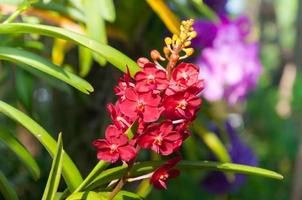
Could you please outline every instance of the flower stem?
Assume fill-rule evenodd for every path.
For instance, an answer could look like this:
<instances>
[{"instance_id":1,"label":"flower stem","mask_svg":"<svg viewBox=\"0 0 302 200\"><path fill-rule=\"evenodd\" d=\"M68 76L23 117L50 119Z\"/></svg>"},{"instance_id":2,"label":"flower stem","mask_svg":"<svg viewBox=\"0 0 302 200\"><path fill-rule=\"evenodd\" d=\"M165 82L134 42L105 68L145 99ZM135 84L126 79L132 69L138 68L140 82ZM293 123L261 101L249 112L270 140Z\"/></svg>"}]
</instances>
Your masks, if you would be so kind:
<instances>
[{"instance_id":1,"label":"flower stem","mask_svg":"<svg viewBox=\"0 0 302 200\"><path fill-rule=\"evenodd\" d=\"M110 194L108 198L108 200L112 200L118 193L123 187L126 184L127 180L127 179L130 175L131 171L133 167L137 156L135 158L128 163L128 167L125 173L118 183L117 184L113 190ZM138 155L140 151L141 148L138 146L136 147L137 153L136 155Z\"/></svg>"},{"instance_id":2,"label":"flower stem","mask_svg":"<svg viewBox=\"0 0 302 200\"><path fill-rule=\"evenodd\" d=\"M30 7L30 3L28 1L24 1L17 9L17 10L8 17L2 24L6 24L11 22L15 20L19 15Z\"/></svg>"},{"instance_id":3,"label":"flower stem","mask_svg":"<svg viewBox=\"0 0 302 200\"><path fill-rule=\"evenodd\" d=\"M113 190L110 194L108 198L108 200L112 200L118 193L123 187L126 183L131 171L134 165L135 159L133 159L133 160L129 162L127 170L123 176L117 184Z\"/></svg>"}]
</instances>

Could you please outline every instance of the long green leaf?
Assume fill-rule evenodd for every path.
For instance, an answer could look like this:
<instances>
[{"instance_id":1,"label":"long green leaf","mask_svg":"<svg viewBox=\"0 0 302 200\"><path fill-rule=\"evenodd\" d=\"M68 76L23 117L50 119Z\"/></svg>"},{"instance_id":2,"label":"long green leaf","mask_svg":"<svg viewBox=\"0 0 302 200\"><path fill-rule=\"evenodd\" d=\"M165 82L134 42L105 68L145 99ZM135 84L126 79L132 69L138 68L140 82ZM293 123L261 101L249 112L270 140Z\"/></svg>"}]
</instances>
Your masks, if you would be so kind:
<instances>
[{"instance_id":1,"label":"long green leaf","mask_svg":"<svg viewBox=\"0 0 302 200\"><path fill-rule=\"evenodd\" d=\"M88 1L84 1L83 4L84 11L86 20L85 19L86 24L87 34L90 38L95 40L104 44L107 44L107 36L106 31L105 22L102 16L98 15L98 5L104 1L94 0L90 0ZM101 56L93 52L93 56L98 63L102 66L106 64L106 59L105 59Z\"/></svg>"},{"instance_id":2,"label":"long green leaf","mask_svg":"<svg viewBox=\"0 0 302 200\"><path fill-rule=\"evenodd\" d=\"M24 126L27 130L29 130L31 134L37 138L46 149L52 157L55 155L56 149L56 142L51 136L48 132L32 119L20 111L6 103L0 100L0 112L19 123ZM63 176L67 184L70 191L74 191L81 183L83 180L79 171L76 166L66 152L64 155L63 172Z\"/></svg>"},{"instance_id":3,"label":"long green leaf","mask_svg":"<svg viewBox=\"0 0 302 200\"><path fill-rule=\"evenodd\" d=\"M79 56L79 75L83 77L84 77L89 73L93 63L93 59L92 54L90 50L82 46L80 46L78 50Z\"/></svg>"},{"instance_id":4,"label":"long green leaf","mask_svg":"<svg viewBox=\"0 0 302 200\"><path fill-rule=\"evenodd\" d=\"M73 194L66 199L67 200L107 200L110 193L111 192L99 192L87 191L85 192L81 192ZM114 198L114 200L142 200L142 198L136 194L126 191L120 191Z\"/></svg>"},{"instance_id":5,"label":"long green leaf","mask_svg":"<svg viewBox=\"0 0 302 200\"><path fill-rule=\"evenodd\" d=\"M88 82L81 78L55 65L46 59L44 58L29 52L23 50L7 47L0 47L0 59L7 60L14 62L22 63L48 74L61 80L67 83L81 91L87 94L88 94L93 91L93 88ZM23 68L26 69L28 68Z\"/></svg>"},{"instance_id":6,"label":"long green leaf","mask_svg":"<svg viewBox=\"0 0 302 200\"><path fill-rule=\"evenodd\" d=\"M51 168L48 179L43 195L42 200L53 200L57 191L59 184L62 170L63 160L64 151L63 149L62 136L60 132L58 139L57 145L56 152L54 156Z\"/></svg>"},{"instance_id":7,"label":"long green leaf","mask_svg":"<svg viewBox=\"0 0 302 200\"><path fill-rule=\"evenodd\" d=\"M0 125L0 140L6 144L20 159L25 165L29 171L32 175L34 179L38 179L40 176L40 170L35 160L32 156L27 150L14 136L6 127Z\"/></svg>"},{"instance_id":8,"label":"long green leaf","mask_svg":"<svg viewBox=\"0 0 302 200\"><path fill-rule=\"evenodd\" d=\"M0 24L0 34L26 33L35 33L52 37L59 38L72 41L78 44L86 47L99 54L105 58L109 62L121 70L121 71L126 72L126 66L128 66L130 71L131 75L133 75L140 70L139 66L135 62L125 55L119 51L107 45L102 44L94 40L80 34L60 28L51 26L34 24L20 23L10 23L6 24Z\"/></svg>"},{"instance_id":9,"label":"long green leaf","mask_svg":"<svg viewBox=\"0 0 302 200\"><path fill-rule=\"evenodd\" d=\"M226 172L231 172L235 173L262 176L275 179L283 179L283 176L275 172L268 170L260 168L237 164L231 163L223 163L207 161L181 161L176 167L182 170L210 170ZM121 166L113 168L103 171L86 189L94 189L99 186L103 184L119 178L124 174L127 167L125 166ZM151 161L149 162L136 163L133 168L131 175L133 177L140 176L152 172L164 163L164 161Z\"/></svg>"},{"instance_id":10,"label":"long green leaf","mask_svg":"<svg viewBox=\"0 0 302 200\"><path fill-rule=\"evenodd\" d=\"M16 194L15 190L14 190L9 182L1 171L0 172L0 191L3 196L5 200L18 200L17 194Z\"/></svg>"},{"instance_id":11,"label":"long green leaf","mask_svg":"<svg viewBox=\"0 0 302 200\"><path fill-rule=\"evenodd\" d=\"M102 17L106 20L110 22L114 22L116 17L116 15L115 11L114 4L113 0L101 0L103 1L98 1L99 3L99 7L98 7L100 10Z\"/></svg>"},{"instance_id":12,"label":"long green leaf","mask_svg":"<svg viewBox=\"0 0 302 200\"><path fill-rule=\"evenodd\" d=\"M15 79L15 86L17 94L18 99L23 105L26 109L27 111L31 111L32 109L32 99L34 88L34 82L35 80L30 73L26 72L25 70L20 68L16 68L15 73L16 78Z\"/></svg>"},{"instance_id":13,"label":"long green leaf","mask_svg":"<svg viewBox=\"0 0 302 200\"><path fill-rule=\"evenodd\" d=\"M204 142L214 154L217 157L218 161L225 162L231 162L230 156L229 156L228 152L220 140L215 133L205 130L201 125L197 123L193 123L193 125L192 127L194 131L194 133L197 133Z\"/></svg>"}]
</instances>

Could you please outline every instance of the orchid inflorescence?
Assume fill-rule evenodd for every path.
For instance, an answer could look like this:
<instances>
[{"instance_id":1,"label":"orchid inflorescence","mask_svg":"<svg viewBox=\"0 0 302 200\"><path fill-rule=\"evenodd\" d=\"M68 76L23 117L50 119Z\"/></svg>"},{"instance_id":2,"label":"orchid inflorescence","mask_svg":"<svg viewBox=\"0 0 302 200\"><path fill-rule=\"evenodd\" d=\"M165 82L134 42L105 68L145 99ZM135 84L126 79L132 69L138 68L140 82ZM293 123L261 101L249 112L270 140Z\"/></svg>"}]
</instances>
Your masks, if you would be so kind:
<instances>
[{"instance_id":1,"label":"orchid inflorescence","mask_svg":"<svg viewBox=\"0 0 302 200\"><path fill-rule=\"evenodd\" d=\"M164 49L165 58L162 57L159 52L155 50L151 51L152 62L145 58L138 59L138 65L143 69L136 73L133 80L128 72L121 78L114 90L118 98L116 104L108 104L107 108L113 122L105 131L105 139L98 139L93 142L98 151L97 155L98 159L108 161L113 163L122 160L130 165L135 159L141 148L149 149L163 156L167 156L178 151L184 141L190 134L188 127L195 118L202 102L198 95L203 89L203 80L198 79L199 69L194 64L182 62L176 66L177 62L189 56L193 53L193 49L189 47L193 38L197 36L192 26L194 22L193 20L182 21L180 29L180 33L171 38L167 37L165 40L166 45ZM176 163L181 159L177 156L154 172L150 182L158 189L166 188L166 182L169 178L177 176L180 172L173 168ZM133 136L127 134L132 127L137 127ZM167 61L167 67L165 68L159 64L158 60L163 61Z\"/></svg>"}]
</instances>

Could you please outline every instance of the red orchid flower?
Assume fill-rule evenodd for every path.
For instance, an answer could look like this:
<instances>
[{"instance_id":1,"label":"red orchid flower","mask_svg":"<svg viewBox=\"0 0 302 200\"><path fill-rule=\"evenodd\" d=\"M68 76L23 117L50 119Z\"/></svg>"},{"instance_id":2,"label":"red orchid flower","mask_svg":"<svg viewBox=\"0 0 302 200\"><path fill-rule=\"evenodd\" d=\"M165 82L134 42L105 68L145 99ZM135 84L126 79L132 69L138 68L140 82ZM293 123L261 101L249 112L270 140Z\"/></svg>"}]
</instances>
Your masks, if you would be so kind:
<instances>
[{"instance_id":1,"label":"red orchid flower","mask_svg":"<svg viewBox=\"0 0 302 200\"><path fill-rule=\"evenodd\" d=\"M152 125L154 126L149 126L143 134L139 137L137 142L142 148L146 148L151 149L157 153L163 155L168 155L174 152L177 147L178 149L178 144L182 142L182 137L179 132L173 130L173 125L171 121L165 121L160 124Z\"/></svg>"},{"instance_id":2,"label":"red orchid flower","mask_svg":"<svg viewBox=\"0 0 302 200\"><path fill-rule=\"evenodd\" d=\"M136 87L138 92L144 92L153 91L154 93L158 93L163 90L167 88L168 84L167 75L165 71L163 70L157 69L155 64L153 63L146 63L144 66L143 70L139 72L137 72L134 78L136 81Z\"/></svg>"},{"instance_id":3,"label":"red orchid flower","mask_svg":"<svg viewBox=\"0 0 302 200\"><path fill-rule=\"evenodd\" d=\"M136 89L131 88L127 88L125 92L125 100L121 102L120 102L119 106L122 113L127 116L131 118L141 117L142 118L144 122L153 122L157 120L160 116L163 110L159 105L161 100L161 98L159 95L155 95L150 92L144 93L139 93L134 90Z\"/></svg>"},{"instance_id":4,"label":"red orchid flower","mask_svg":"<svg viewBox=\"0 0 302 200\"><path fill-rule=\"evenodd\" d=\"M201 104L201 99L195 95L190 93L191 92L184 91L186 92L182 92L174 93L176 94L170 96L166 96L163 101L163 105L165 109L164 113L167 118L173 120L181 119L192 120L195 116L196 112Z\"/></svg>"},{"instance_id":5,"label":"red orchid flower","mask_svg":"<svg viewBox=\"0 0 302 200\"><path fill-rule=\"evenodd\" d=\"M157 169L153 174L150 180L150 182L155 188L160 189L167 189L167 181L172 178L179 176L180 172L178 169L174 169L174 167L181 159L181 157L176 157L168 161L167 162L167 163Z\"/></svg>"},{"instance_id":6,"label":"red orchid flower","mask_svg":"<svg viewBox=\"0 0 302 200\"><path fill-rule=\"evenodd\" d=\"M114 105L110 103L107 106L107 110L110 115L111 118L114 124L117 128L122 130L124 131L130 127L133 122L130 118L122 114L120 110L117 101L116 105Z\"/></svg>"},{"instance_id":7,"label":"red orchid flower","mask_svg":"<svg viewBox=\"0 0 302 200\"><path fill-rule=\"evenodd\" d=\"M97 156L99 160L103 160L108 161L113 163L120 159L127 162L131 160L136 156L136 152L135 148L128 143L128 137L121 132L117 127L113 125L109 125L106 130L105 135L105 139L98 139L93 142L93 144L97 149L98 151Z\"/></svg>"},{"instance_id":8,"label":"red orchid flower","mask_svg":"<svg viewBox=\"0 0 302 200\"><path fill-rule=\"evenodd\" d=\"M199 72L199 68L194 65L190 63L181 63L173 70L169 86L166 91L166 95L172 95L176 93L176 92L180 92L189 89L187 88L192 88L189 90L194 90L194 94L200 93L203 88L203 80L199 80L198 78Z\"/></svg>"},{"instance_id":9,"label":"red orchid flower","mask_svg":"<svg viewBox=\"0 0 302 200\"><path fill-rule=\"evenodd\" d=\"M127 72L128 73L124 74L123 78L120 78L118 82L118 86L115 87L114 90L115 93L118 97L120 101L123 101L125 98L125 90L128 88L134 88L135 86L134 84L131 80L130 72L128 66L127 67Z\"/></svg>"}]
</instances>

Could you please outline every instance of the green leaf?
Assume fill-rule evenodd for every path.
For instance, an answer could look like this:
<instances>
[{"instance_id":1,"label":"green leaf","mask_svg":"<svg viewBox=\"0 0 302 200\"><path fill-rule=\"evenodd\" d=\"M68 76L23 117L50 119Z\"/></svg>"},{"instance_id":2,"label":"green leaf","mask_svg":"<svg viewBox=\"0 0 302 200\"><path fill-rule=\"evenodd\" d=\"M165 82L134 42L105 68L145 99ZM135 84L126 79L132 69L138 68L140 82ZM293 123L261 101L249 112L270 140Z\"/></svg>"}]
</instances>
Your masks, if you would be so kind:
<instances>
[{"instance_id":1,"label":"green leaf","mask_svg":"<svg viewBox=\"0 0 302 200\"><path fill-rule=\"evenodd\" d=\"M87 187L87 185L91 184L94 179L108 166L110 165L110 163L103 161L99 161L98 163L88 175L81 184L74 192L74 193L82 191L83 188Z\"/></svg>"},{"instance_id":2,"label":"green leaf","mask_svg":"<svg viewBox=\"0 0 302 200\"><path fill-rule=\"evenodd\" d=\"M1 171L0 172L0 191L3 196L5 200L18 200L18 197L15 191L9 182Z\"/></svg>"},{"instance_id":3,"label":"green leaf","mask_svg":"<svg viewBox=\"0 0 302 200\"><path fill-rule=\"evenodd\" d=\"M4 143L17 155L27 168L35 180L37 180L40 176L40 170L35 160L32 156L28 151L6 127L0 125L0 140Z\"/></svg>"},{"instance_id":4,"label":"green leaf","mask_svg":"<svg viewBox=\"0 0 302 200\"><path fill-rule=\"evenodd\" d=\"M207 161L181 161L176 167L183 171L186 170L209 170L226 172L230 172L242 174L254 175L266 177L276 179L283 179L283 176L275 172L268 170L256 167L231 163L223 163ZM125 172L127 168L126 166L117 166L119 167L112 168L104 171L98 176L96 178L86 189L92 190L101 185L113 181L111 180L119 179ZM148 162L136 163L133 168L131 172L131 177L135 177L143 175L152 172L164 163L164 161L152 161Z\"/></svg>"},{"instance_id":5,"label":"green leaf","mask_svg":"<svg viewBox=\"0 0 302 200\"><path fill-rule=\"evenodd\" d=\"M98 1L98 5L99 5L98 7L100 10L102 17L106 20L110 22L114 22L115 21L116 15L115 11L114 4L113 0L101 0L103 1Z\"/></svg>"},{"instance_id":6,"label":"green leaf","mask_svg":"<svg viewBox=\"0 0 302 200\"><path fill-rule=\"evenodd\" d=\"M87 94L88 94L93 91L93 88L88 82L81 78L73 74L66 70L55 65L44 58L29 52L23 50L7 47L0 47L0 59L8 60L14 62L25 64L50 75L65 82L83 92ZM23 68L26 69L28 68Z\"/></svg>"},{"instance_id":7,"label":"green leaf","mask_svg":"<svg viewBox=\"0 0 302 200\"><path fill-rule=\"evenodd\" d=\"M125 55L119 51L107 45L102 44L94 40L80 34L60 28L51 26L34 24L20 23L9 23L7 24L0 24L0 34L4 34L27 33L35 33L52 37L59 38L72 41L78 44L86 47L102 56L109 62L121 70L121 71L126 72L126 66L128 66L132 77L136 72L140 70L139 66L135 62Z\"/></svg>"},{"instance_id":8,"label":"green leaf","mask_svg":"<svg viewBox=\"0 0 302 200\"><path fill-rule=\"evenodd\" d=\"M5 200L18 200L18 197L15 191L9 182L1 171L0 172L0 191L3 196Z\"/></svg>"},{"instance_id":9,"label":"green leaf","mask_svg":"<svg viewBox=\"0 0 302 200\"><path fill-rule=\"evenodd\" d=\"M90 51L90 50L82 46L80 46L78 51L79 53L79 75L83 77L84 77L89 73L92 66L92 61L93 61L91 52Z\"/></svg>"},{"instance_id":10,"label":"green leaf","mask_svg":"<svg viewBox=\"0 0 302 200\"><path fill-rule=\"evenodd\" d=\"M16 78L15 80L15 84L17 95L18 98L23 105L27 110L27 111L31 111L32 107L32 96L34 88L34 80L31 74L20 68L16 68L15 73Z\"/></svg>"},{"instance_id":11,"label":"green leaf","mask_svg":"<svg viewBox=\"0 0 302 200\"><path fill-rule=\"evenodd\" d=\"M73 194L66 199L67 200L107 200L109 196L110 192L99 192L87 191L85 192L81 192ZM126 191L121 191L112 199L115 200L138 200L136 199L142 200L142 198L136 194Z\"/></svg>"},{"instance_id":12,"label":"green leaf","mask_svg":"<svg viewBox=\"0 0 302 200\"><path fill-rule=\"evenodd\" d=\"M134 121L131 125L125 132L124 134L127 135L128 139L131 140L134 136L138 127L138 122L136 121Z\"/></svg>"},{"instance_id":13,"label":"green leaf","mask_svg":"<svg viewBox=\"0 0 302 200\"><path fill-rule=\"evenodd\" d=\"M46 149L52 157L55 155L56 149L56 142L51 136L48 132L32 119L20 111L6 103L0 100L0 112L17 122L24 126L33 136L37 138ZM76 166L66 152L64 155L63 172L63 176L67 184L70 191L74 191L81 183L83 180L79 171Z\"/></svg>"},{"instance_id":14,"label":"green leaf","mask_svg":"<svg viewBox=\"0 0 302 200\"><path fill-rule=\"evenodd\" d=\"M84 1L83 4L84 11L86 18L85 22L86 22L87 35L92 39L93 39L104 44L107 44L107 39L105 23L103 17L98 15L98 10L100 2L104 2L103 1L95 0L90 0L88 1ZM102 66L106 64L106 59L105 59L101 56L93 52L93 56L98 63Z\"/></svg>"},{"instance_id":15,"label":"green leaf","mask_svg":"<svg viewBox=\"0 0 302 200\"><path fill-rule=\"evenodd\" d=\"M145 179L141 181L137 188L136 193L137 194L142 197L145 198L151 193L153 187L152 186L150 182L150 179Z\"/></svg>"},{"instance_id":16,"label":"green leaf","mask_svg":"<svg viewBox=\"0 0 302 200\"><path fill-rule=\"evenodd\" d=\"M195 133L197 133L204 142L214 154L220 162L231 162L230 156L229 156L228 152L220 140L215 133L205 130L201 125L197 123L193 123L192 127Z\"/></svg>"},{"instance_id":17,"label":"green leaf","mask_svg":"<svg viewBox=\"0 0 302 200\"><path fill-rule=\"evenodd\" d=\"M50 173L48 179L43 195L42 200L53 200L57 191L60 181L61 174L62 170L63 160L64 151L63 149L62 136L60 132L58 139L57 145L56 152L54 156L52 164Z\"/></svg>"}]
</instances>

